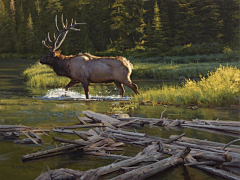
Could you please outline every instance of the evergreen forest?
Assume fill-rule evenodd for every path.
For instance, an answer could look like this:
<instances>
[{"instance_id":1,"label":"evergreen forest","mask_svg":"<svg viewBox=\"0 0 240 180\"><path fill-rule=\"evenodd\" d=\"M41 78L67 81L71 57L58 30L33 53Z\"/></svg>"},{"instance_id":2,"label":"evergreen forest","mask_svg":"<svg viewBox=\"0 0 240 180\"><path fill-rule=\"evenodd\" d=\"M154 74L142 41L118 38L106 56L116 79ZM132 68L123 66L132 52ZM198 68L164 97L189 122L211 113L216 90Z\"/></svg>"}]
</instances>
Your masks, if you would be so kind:
<instances>
[{"instance_id":1,"label":"evergreen forest","mask_svg":"<svg viewBox=\"0 0 240 180\"><path fill-rule=\"evenodd\" d=\"M46 38L49 31L51 38L56 30L54 23L55 15L58 15L58 26L62 28L60 18L62 13L69 21L73 18L78 22L87 23L80 26L81 32L71 31L68 35L61 47L63 54L75 54L81 52L86 52L99 55L121 55L130 56L149 57L157 55L164 56L181 56L203 54L217 54L232 51L237 51L239 48L239 0L0 0L0 39L1 43L0 50L0 54L6 54L10 53L21 54L44 54L48 51L42 44L42 40Z\"/></svg>"}]
</instances>

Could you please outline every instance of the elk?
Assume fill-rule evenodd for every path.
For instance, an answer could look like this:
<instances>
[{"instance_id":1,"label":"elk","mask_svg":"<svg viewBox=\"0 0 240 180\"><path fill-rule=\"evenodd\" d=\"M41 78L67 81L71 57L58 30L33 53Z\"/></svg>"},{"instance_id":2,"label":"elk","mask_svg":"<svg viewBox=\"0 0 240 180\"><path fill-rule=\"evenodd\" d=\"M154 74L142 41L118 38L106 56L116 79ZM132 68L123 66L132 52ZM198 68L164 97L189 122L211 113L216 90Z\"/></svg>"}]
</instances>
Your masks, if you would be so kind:
<instances>
[{"instance_id":1,"label":"elk","mask_svg":"<svg viewBox=\"0 0 240 180\"><path fill-rule=\"evenodd\" d=\"M55 17L55 27L57 31L57 34L54 33L53 40L51 40L49 32L46 39L41 42L45 47L50 50L50 53L48 54L40 60L40 64L46 64L53 68L53 69L58 76L66 76L72 80L66 85L65 90L67 91L73 86L77 84L82 83L85 93L87 99L89 99L89 87L90 83L110 83L114 82L120 92L120 94L123 98L125 91L123 85L130 87L136 94L139 94L138 86L131 81L130 77L133 67L133 65L125 58L120 56L116 57L99 57L91 55L87 53L82 53L75 55L66 56L61 54L61 50L57 50L61 45L65 39L67 34L70 30L77 31L81 30L74 27L86 23L78 23L72 20L69 26L68 23L67 18L64 24L63 15L61 16L61 20L63 28L60 31L57 22L57 14Z\"/></svg>"}]
</instances>

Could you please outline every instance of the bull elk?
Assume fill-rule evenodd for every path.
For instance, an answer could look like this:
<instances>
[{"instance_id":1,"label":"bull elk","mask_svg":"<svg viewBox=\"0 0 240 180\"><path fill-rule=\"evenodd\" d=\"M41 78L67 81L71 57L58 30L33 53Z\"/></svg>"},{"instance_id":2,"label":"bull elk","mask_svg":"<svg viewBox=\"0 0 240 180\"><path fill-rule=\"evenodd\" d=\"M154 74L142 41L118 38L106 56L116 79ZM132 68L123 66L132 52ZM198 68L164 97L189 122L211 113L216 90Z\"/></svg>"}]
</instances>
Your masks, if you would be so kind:
<instances>
[{"instance_id":1,"label":"bull elk","mask_svg":"<svg viewBox=\"0 0 240 180\"><path fill-rule=\"evenodd\" d=\"M57 22L57 14L55 17L55 26L58 33L52 37L54 37L53 42L50 37L49 32L46 39L42 41L42 44L50 50L50 53L40 60L40 63L50 65L48 66L52 67L56 74L60 76L66 76L72 80L66 85L65 90L67 91L71 87L81 82L85 91L86 98L89 99L89 87L90 83L109 83L114 82L120 92L120 94L123 98L125 91L123 85L130 87L136 94L140 94L139 93L137 85L132 82L130 78L133 66L128 60L120 56L116 57L99 57L91 55L86 53L82 53L75 55L66 56L61 54L61 50L56 51L61 45L65 39L67 34L70 30L77 31L81 30L74 27L86 23L75 23L77 22L72 20L69 26L66 18L65 24L63 20L63 15L61 16L61 20L63 28L61 31L59 28Z\"/></svg>"}]
</instances>

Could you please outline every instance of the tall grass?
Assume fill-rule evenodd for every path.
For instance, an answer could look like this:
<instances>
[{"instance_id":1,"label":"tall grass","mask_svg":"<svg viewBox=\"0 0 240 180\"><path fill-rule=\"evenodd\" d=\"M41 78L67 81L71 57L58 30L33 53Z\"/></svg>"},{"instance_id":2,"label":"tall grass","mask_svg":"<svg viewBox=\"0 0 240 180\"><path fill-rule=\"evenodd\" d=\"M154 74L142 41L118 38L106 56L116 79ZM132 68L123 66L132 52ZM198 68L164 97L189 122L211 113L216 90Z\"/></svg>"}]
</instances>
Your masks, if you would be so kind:
<instances>
[{"instance_id":1,"label":"tall grass","mask_svg":"<svg viewBox=\"0 0 240 180\"><path fill-rule=\"evenodd\" d=\"M156 104L169 104L182 105L193 104L198 105L217 106L221 106L235 104L239 104L240 100L240 71L237 67L229 66L224 66L220 65L215 72L212 71L207 74L207 77L200 76L201 81L194 81L189 79L181 86L165 86L161 89L154 89L143 92L139 95L135 95L135 99L141 102L151 101Z\"/></svg>"},{"instance_id":2,"label":"tall grass","mask_svg":"<svg viewBox=\"0 0 240 180\"><path fill-rule=\"evenodd\" d=\"M29 86L34 87L58 87L67 85L67 84L69 81L69 79L65 77L61 77L56 75L52 69L46 65L43 65L38 62L37 63L26 69L22 74L25 80Z\"/></svg>"}]
</instances>

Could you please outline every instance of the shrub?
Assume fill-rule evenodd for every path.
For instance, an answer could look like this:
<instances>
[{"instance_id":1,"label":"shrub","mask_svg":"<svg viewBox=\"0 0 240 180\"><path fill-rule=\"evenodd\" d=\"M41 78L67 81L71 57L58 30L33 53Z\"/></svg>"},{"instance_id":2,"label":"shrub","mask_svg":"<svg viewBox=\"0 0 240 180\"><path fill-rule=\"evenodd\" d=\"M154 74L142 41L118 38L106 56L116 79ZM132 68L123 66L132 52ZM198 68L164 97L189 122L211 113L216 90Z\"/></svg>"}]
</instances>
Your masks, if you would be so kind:
<instances>
[{"instance_id":1,"label":"shrub","mask_svg":"<svg viewBox=\"0 0 240 180\"><path fill-rule=\"evenodd\" d=\"M143 92L139 95L135 95L135 97L139 102L152 101L153 103L166 104L166 103L180 105L193 104L213 106L221 106L235 104L239 104L240 100L240 71L237 67L229 66L221 66L214 72L209 72L206 77L200 76L201 81L196 81L188 79L183 86L165 86L160 89L154 89Z\"/></svg>"}]
</instances>

